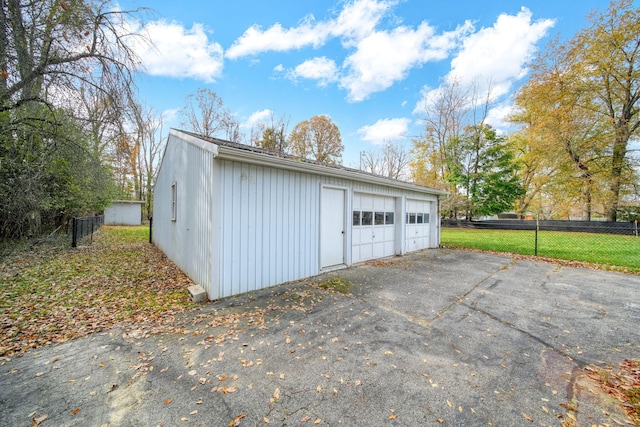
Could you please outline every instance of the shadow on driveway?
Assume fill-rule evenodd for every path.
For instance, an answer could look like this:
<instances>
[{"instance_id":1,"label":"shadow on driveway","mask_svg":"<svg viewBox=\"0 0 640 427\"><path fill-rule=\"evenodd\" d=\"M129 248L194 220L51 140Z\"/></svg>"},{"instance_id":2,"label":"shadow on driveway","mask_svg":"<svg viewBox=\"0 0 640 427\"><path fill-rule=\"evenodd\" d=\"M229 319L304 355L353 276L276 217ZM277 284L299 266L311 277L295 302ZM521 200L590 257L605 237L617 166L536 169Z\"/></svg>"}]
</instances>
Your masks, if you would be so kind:
<instances>
[{"instance_id":1,"label":"shadow on driveway","mask_svg":"<svg viewBox=\"0 0 640 427\"><path fill-rule=\"evenodd\" d=\"M201 311L182 320L175 333L148 336L143 332L124 335L116 330L28 353L22 357L4 361L0 367L0 425L31 425L33 418L46 418L41 425L149 426L156 425L259 425L468 426L559 425L563 421L575 425L614 424L627 422L622 408L586 377L584 368L590 364L616 365L626 358L640 358L640 277L515 259L503 256L448 250L429 250L399 258L377 261L302 281L204 305ZM336 277L349 284L350 296L316 286Z\"/></svg>"}]
</instances>

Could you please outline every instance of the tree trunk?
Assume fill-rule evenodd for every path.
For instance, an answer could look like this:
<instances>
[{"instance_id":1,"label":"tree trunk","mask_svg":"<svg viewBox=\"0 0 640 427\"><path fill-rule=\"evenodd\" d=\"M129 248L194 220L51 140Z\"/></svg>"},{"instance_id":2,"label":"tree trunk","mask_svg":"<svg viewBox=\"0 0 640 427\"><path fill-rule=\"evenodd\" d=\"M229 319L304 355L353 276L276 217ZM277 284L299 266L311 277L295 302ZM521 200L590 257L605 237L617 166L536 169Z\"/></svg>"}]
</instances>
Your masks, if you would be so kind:
<instances>
[{"instance_id":1,"label":"tree trunk","mask_svg":"<svg viewBox=\"0 0 640 427\"><path fill-rule=\"evenodd\" d=\"M609 189L609 205L607 209L606 217L607 221L614 222L617 220L617 216L624 164L624 160L627 152L627 145L629 138L628 120L620 119L617 123L613 148L610 180Z\"/></svg>"}]
</instances>

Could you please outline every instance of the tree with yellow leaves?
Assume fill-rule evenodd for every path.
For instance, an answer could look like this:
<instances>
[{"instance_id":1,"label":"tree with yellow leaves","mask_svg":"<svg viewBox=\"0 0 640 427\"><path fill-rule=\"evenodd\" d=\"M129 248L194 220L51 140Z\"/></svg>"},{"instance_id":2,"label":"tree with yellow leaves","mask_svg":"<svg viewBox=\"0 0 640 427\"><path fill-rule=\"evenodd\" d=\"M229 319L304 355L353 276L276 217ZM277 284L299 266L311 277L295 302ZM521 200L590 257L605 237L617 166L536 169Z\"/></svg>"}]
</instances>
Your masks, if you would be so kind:
<instances>
[{"instance_id":1,"label":"tree with yellow leaves","mask_svg":"<svg viewBox=\"0 0 640 427\"><path fill-rule=\"evenodd\" d=\"M304 158L312 159L324 164L341 164L342 160L342 153L344 149L339 129L328 116L322 115L316 115L310 119L299 122L294 128L290 135L290 146L291 154Z\"/></svg>"}]
</instances>

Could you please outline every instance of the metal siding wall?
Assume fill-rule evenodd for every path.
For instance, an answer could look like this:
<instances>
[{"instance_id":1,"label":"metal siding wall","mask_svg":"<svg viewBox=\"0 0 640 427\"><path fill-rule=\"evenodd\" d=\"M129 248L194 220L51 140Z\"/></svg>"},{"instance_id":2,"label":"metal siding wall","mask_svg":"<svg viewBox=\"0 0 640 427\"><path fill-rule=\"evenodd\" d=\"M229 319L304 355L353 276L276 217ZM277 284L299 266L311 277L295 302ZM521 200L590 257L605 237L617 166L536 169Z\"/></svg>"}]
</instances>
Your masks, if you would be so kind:
<instances>
[{"instance_id":1,"label":"metal siding wall","mask_svg":"<svg viewBox=\"0 0 640 427\"><path fill-rule=\"evenodd\" d=\"M311 276L318 273L317 211L318 205L314 198L318 197L319 179L306 174L260 166L242 164L230 161L221 161L221 181L224 201L223 212L224 225L221 235L221 270L220 297L241 293Z\"/></svg>"},{"instance_id":2,"label":"metal siding wall","mask_svg":"<svg viewBox=\"0 0 640 427\"><path fill-rule=\"evenodd\" d=\"M211 257L212 215L212 191L213 187L212 174L214 165L212 153L190 144L183 142L173 136L169 138L165 157L154 188L154 225L153 240L160 249L195 282L206 289L210 298L216 297L211 286L212 261ZM174 181L177 187L177 212L176 221L171 221L171 186Z\"/></svg>"}]
</instances>

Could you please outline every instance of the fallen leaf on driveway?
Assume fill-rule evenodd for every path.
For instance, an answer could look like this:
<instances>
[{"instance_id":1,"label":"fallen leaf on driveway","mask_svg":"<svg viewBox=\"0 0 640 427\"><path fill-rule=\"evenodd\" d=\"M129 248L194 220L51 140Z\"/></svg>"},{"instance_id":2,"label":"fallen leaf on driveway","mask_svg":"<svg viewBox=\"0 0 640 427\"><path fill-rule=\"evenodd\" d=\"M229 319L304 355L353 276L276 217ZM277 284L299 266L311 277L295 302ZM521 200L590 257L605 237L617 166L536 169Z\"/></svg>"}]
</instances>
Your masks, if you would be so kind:
<instances>
[{"instance_id":1,"label":"fallen leaf on driveway","mask_svg":"<svg viewBox=\"0 0 640 427\"><path fill-rule=\"evenodd\" d=\"M33 424L31 425L34 427L36 427L46 420L48 417L47 413L38 417L34 417L32 420Z\"/></svg>"},{"instance_id":2,"label":"fallen leaf on driveway","mask_svg":"<svg viewBox=\"0 0 640 427\"><path fill-rule=\"evenodd\" d=\"M81 411L81 408L77 408L75 409L71 412L71 416L75 416L77 414Z\"/></svg>"},{"instance_id":3,"label":"fallen leaf on driveway","mask_svg":"<svg viewBox=\"0 0 640 427\"><path fill-rule=\"evenodd\" d=\"M164 402L164 405L167 405L171 403L173 399L169 398L170 399L166 399Z\"/></svg>"},{"instance_id":4,"label":"fallen leaf on driveway","mask_svg":"<svg viewBox=\"0 0 640 427\"><path fill-rule=\"evenodd\" d=\"M311 417L310 416L307 416L303 417L300 421L301 423L305 423L311 419Z\"/></svg>"},{"instance_id":5,"label":"fallen leaf on driveway","mask_svg":"<svg viewBox=\"0 0 640 427\"><path fill-rule=\"evenodd\" d=\"M531 417L525 413L523 412L522 414L524 418L528 420L529 421L533 422L534 421L532 417Z\"/></svg>"}]
</instances>

